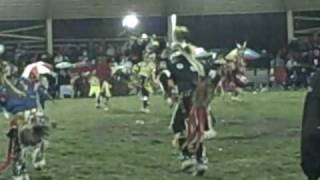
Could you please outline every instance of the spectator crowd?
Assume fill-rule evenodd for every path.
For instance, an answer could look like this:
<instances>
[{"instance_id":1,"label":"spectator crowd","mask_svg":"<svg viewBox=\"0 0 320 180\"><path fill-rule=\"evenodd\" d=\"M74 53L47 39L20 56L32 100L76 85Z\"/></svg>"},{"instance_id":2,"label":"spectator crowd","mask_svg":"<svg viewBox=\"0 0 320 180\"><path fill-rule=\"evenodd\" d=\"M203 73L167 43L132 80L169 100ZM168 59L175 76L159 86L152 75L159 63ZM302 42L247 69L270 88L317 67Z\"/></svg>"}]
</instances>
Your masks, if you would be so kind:
<instances>
[{"instance_id":1,"label":"spectator crowd","mask_svg":"<svg viewBox=\"0 0 320 180\"><path fill-rule=\"evenodd\" d=\"M320 68L320 39L318 34L314 34L316 35L312 36L295 40L290 43L287 48L279 50L275 56L270 62L271 72L271 81L273 85L284 87L285 89L289 89L306 88L309 84L310 78L316 70Z\"/></svg>"},{"instance_id":2,"label":"spectator crowd","mask_svg":"<svg viewBox=\"0 0 320 180\"><path fill-rule=\"evenodd\" d=\"M93 79L96 78L109 82L112 86L112 94L117 95L127 95L130 91L130 77L133 65L136 64L143 59L143 52L150 38L144 34L138 38L130 38L130 40L123 43L97 43L90 46L84 47L74 44L65 45L55 49L55 53L51 56L48 54L30 54L26 48L20 45L16 46L15 50L7 52L3 58L10 60L19 67L20 73L27 64L38 61L43 61L49 63L54 67L55 77L47 76L48 82L49 92L52 97L62 98L67 96L76 98L79 97L88 97L90 94L90 86L94 86ZM269 54L265 51L260 52L265 60L257 60L256 65L259 64L258 67L268 68L270 72L270 86L291 89L304 88L308 86L311 76L320 66L320 39L317 33L313 36L292 41L286 48L281 49L273 55ZM59 68L56 66L61 63L68 63L73 65L71 66ZM166 43L160 41L160 49L164 49Z\"/></svg>"},{"instance_id":3,"label":"spectator crowd","mask_svg":"<svg viewBox=\"0 0 320 180\"><path fill-rule=\"evenodd\" d=\"M61 98L66 97L88 97L90 94L90 86L95 86L92 79L96 78L102 81L107 81L111 84L113 84L113 95L127 95L129 91L128 83L133 65L142 60L142 53L146 46L150 38L144 34L142 37L136 38L133 37L128 41L121 44L113 43L97 43L83 47L73 44L65 45L59 48L55 49L55 53L51 56L48 54L32 54L26 49L29 47L24 47L20 45L16 46L15 51L7 51L3 58L4 59L8 60L18 67L20 74L26 65L38 61L43 61L50 64L54 67L55 76L47 76L50 95L53 97ZM69 66L58 67L63 63L67 63Z\"/></svg>"}]
</instances>

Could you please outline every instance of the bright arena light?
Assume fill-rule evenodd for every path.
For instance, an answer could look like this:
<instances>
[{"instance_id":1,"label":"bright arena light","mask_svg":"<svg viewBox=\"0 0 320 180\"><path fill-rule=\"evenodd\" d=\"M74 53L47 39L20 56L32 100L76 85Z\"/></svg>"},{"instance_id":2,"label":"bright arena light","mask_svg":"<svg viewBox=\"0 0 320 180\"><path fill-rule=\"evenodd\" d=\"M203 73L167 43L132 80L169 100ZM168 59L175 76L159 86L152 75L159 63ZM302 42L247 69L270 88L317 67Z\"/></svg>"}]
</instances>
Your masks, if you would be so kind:
<instances>
[{"instance_id":1,"label":"bright arena light","mask_svg":"<svg viewBox=\"0 0 320 180\"><path fill-rule=\"evenodd\" d=\"M132 14L130 15L128 15L124 17L122 23L123 27L129 28L132 29L136 27L139 23L139 21L136 15Z\"/></svg>"}]
</instances>

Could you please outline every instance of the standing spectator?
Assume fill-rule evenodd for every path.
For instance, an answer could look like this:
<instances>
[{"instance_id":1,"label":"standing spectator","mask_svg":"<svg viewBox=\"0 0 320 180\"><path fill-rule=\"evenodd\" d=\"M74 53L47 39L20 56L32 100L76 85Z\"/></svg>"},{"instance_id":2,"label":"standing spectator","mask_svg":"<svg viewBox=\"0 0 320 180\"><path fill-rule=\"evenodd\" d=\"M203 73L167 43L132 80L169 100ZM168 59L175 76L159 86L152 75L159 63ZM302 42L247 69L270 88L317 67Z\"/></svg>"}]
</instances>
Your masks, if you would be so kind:
<instances>
[{"instance_id":1,"label":"standing spectator","mask_svg":"<svg viewBox=\"0 0 320 180\"><path fill-rule=\"evenodd\" d=\"M71 84L71 78L69 72L65 70L61 70L59 75L58 76L58 80L59 92L60 98L64 98L66 95L70 97L74 97L74 93L73 88Z\"/></svg>"},{"instance_id":2,"label":"standing spectator","mask_svg":"<svg viewBox=\"0 0 320 180\"><path fill-rule=\"evenodd\" d=\"M297 77L296 66L297 68L297 62L293 57L292 55L289 55L289 59L286 64L287 71L288 77L288 81L287 85L290 86L294 85L296 81Z\"/></svg>"},{"instance_id":3,"label":"standing spectator","mask_svg":"<svg viewBox=\"0 0 320 180\"><path fill-rule=\"evenodd\" d=\"M100 81L107 80L111 75L111 70L109 65L105 59L99 59L96 64L95 71L96 69L96 75L99 79Z\"/></svg>"},{"instance_id":4,"label":"standing spectator","mask_svg":"<svg viewBox=\"0 0 320 180\"><path fill-rule=\"evenodd\" d=\"M314 49L313 52L313 59L312 57L313 61L313 66L317 68L320 68L320 50L318 49Z\"/></svg>"},{"instance_id":5,"label":"standing spectator","mask_svg":"<svg viewBox=\"0 0 320 180\"><path fill-rule=\"evenodd\" d=\"M48 81L48 94L53 98L55 98L57 94L56 81L56 73L52 74L54 75L45 75Z\"/></svg>"},{"instance_id":6,"label":"standing spectator","mask_svg":"<svg viewBox=\"0 0 320 180\"><path fill-rule=\"evenodd\" d=\"M63 53L61 53L65 56L67 56L69 61L70 61L70 59L72 56L72 44L67 44L64 48Z\"/></svg>"},{"instance_id":7,"label":"standing spectator","mask_svg":"<svg viewBox=\"0 0 320 180\"><path fill-rule=\"evenodd\" d=\"M20 62L25 54L26 54L26 52L23 47L19 44L18 43L16 50L15 48L14 56L14 60L16 64L21 64Z\"/></svg>"},{"instance_id":8,"label":"standing spectator","mask_svg":"<svg viewBox=\"0 0 320 180\"><path fill-rule=\"evenodd\" d=\"M298 76L297 87L302 88L307 88L308 84L308 72L306 68L304 67L300 68L300 71L297 72L299 72Z\"/></svg>"},{"instance_id":9,"label":"standing spectator","mask_svg":"<svg viewBox=\"0 0 320 180\"><path fill-rule=\"evenodd\" d=\"M40 58L40 62L41 61L51 64L49 63L52 63L52 59L49 53L43 53Z\"/></svg>"},{"instance_id":10,"label":"standing spectator","mask_svg":"<svg viewBox=\"0 0 320 180\"><path fill-rule=\"evenodd\" d=\"M320 48L320 44L319 31L318 33L314 33L313 37L312 38L312 45L314 49L319 48Z\"/></svg>"},{"instance_id":11,"label":"standing spectator","mask_svg":"<svg viewBox=\"0 0 320 180\"><path fill-rule=\"evenodd\" d=\"M98 57L99 51L98 53L99 45L100 44L94 43L93 43L90 48L91 50L90 51L92 54L92 58L95 59Z\"/></svg>"},{"instance_id":12,"label":"standing spectator","mask_svg":"<svg viewBox=\"0 0 320 180\"><path fill-rule=\"evenodd\" d=\"M74 83L74 91L75 97L84 97L88 95L88 90L87 92L88 86L88 82L87 78L85 78L80 72L79 75L75 80Z\"/></svg>"},{"instance_id":13,"label":"standing spectator","mask_svg":"<svg viewBox=\"0 0 320 180\"><path fill-rule=\"evenodd\" d=\"M279 51L277 54L276 58L271 62L271 66L273 73L272 72L274 79L274 83L278 85L284 86L286 84L287 78L287 74L285 65L285 61L282 57L282 51Z\"/></svg>"}]
</instances>

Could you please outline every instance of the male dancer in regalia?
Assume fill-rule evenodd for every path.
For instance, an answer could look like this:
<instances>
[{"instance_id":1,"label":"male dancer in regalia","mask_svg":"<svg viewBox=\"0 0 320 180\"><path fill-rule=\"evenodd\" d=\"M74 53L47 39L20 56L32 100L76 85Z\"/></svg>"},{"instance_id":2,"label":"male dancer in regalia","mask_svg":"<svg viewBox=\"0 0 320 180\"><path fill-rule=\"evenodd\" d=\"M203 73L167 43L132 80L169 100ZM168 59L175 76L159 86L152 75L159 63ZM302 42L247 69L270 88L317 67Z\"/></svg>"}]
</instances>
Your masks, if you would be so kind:
<instances>
[{"instance_id":1,"label":"male dancer in regalia","mask_svg":"<svg viewBox=\"0 0 320 180\"><path fill-rule=\"evenodd\" d=\"M203 142L204 138L204 131L209 129L210 123L208 123L207 110L196 112L199 113L203 113L201 120L197 119L200 125L191 126L193 125L189 123L195 122L193 116L191 116L195 109L197 109L197 105L206 104L205 107L210 103L201 101L197 103L197 95L196 91L199 89L199 83L206 75L205 68L195 57L194 46L188 43L187 40L188 31L186 27L177 27L175 31L175 39L176 41L172 46L173 51L168 64L169 75L168 85L171 89L171 93L177 97L178 101L170 124L175 136L173 143L179 147L183 156L181 167L183 171L191 171L194 176L201 175L207 170L207 159ZM200 133L192 130L193 127L201 129ZM200 94L200 96L205 94Z\"/></svg>"},{"instance_id":2,"label":"male dancer in regalia","mask_svg":"<svg viewBox=\"0 0 320 180\"><path fill-rule=\"evenodd\" d=\"M301 163L303 170L305 174L309 180L318 180L320 177L320 71L317 71L313 77L312 76L311 84L308 91L305 102L304 109L302 128L301 145Z\"/></svg>"}]
</instances>

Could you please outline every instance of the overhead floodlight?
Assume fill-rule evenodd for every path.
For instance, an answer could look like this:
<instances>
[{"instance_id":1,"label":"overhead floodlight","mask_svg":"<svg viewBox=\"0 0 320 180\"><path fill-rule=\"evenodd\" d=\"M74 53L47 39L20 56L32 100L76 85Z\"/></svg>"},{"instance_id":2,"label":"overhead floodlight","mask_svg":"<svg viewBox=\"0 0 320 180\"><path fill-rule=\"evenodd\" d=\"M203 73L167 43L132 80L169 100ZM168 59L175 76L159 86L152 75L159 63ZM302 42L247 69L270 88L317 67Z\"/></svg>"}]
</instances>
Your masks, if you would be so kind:
<instances>
[{"instance_id":1,"label":"overhead floodlight","mask_svg":"<svg viewBox=\"0 0 320 180\"><path fill-rule=\"evenodd\" d=\"M130 14L132 15L128 15L123 18L122 23L123 27L130 28L130 29L134 29L139 23L139 21L136 15L134 14Z\"/></svg>"}]
</instances>

